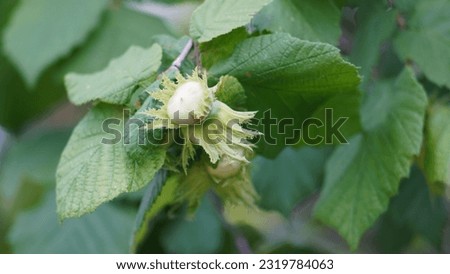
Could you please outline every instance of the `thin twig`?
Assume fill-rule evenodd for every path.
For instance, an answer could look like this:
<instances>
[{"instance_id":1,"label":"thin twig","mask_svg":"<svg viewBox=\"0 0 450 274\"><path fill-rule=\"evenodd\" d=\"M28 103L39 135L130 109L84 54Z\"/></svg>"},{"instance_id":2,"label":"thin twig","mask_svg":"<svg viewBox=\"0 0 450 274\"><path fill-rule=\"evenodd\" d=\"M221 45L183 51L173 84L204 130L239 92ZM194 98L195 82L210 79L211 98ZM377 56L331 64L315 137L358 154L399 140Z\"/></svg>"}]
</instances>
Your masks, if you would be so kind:
<instances>
[{"instance_id":1,"label":"thin twig","mask_svg":"<svg viewBox=\"0 0 450 274\"><path fill-rule=\"evenodd\" d=\"M179 71L183 61L184 61L192 48L193 44L193 42L191 38L186 44L180 53L177 57L172 63L169 68L168 68L162 73L158 75L157 80L162 80L163 76L165 75L169 75L175 72ZM136 108L139 109L142 105L144 101L148 98L149 94L148 92L143 92L144 96L139 98L135 103Z\"/></svg>"},{"instance_id":2,"label":"thin twig","mask_svg":"<svg viewBox=\"0 0 450 274\"><path fill-rule=\"evenodd\" d=\"M200 47L198 43L194 43L194 50L195 62L199 72L201 72L203 71L202 60L201 61Z\"/></svg>"},{"instance_id":3,"label":"thin twig","mask_svg":"<svg viewBox=\"0 0 450 274\"><path fill-rule=\"evenodd\" d=\"M239 229L234 226L228 222L225 218L223 214L223 207L222 203L220 199L215 193L211 192L210 191L210 196L214 206L219 216L221 222L224 228L230 232L234 239L235 245L240 254L253 254L253 252L246 238Z\"/></svg>"},{"instance_id":4,"label":"thin twig","mask_svg":"<svg viewBox=\"0 0 450 274\"><path fill-rule=\"evenodd\" d=\"M186 58L189 53L190 52L193 45L193 41L194 40L190 39L189 40L179 55L172 63L170 67L165 71L164 70L164 74L169 74L174 71L179 71L181 67L182 63Z\"/></svg>"}]
</instances>

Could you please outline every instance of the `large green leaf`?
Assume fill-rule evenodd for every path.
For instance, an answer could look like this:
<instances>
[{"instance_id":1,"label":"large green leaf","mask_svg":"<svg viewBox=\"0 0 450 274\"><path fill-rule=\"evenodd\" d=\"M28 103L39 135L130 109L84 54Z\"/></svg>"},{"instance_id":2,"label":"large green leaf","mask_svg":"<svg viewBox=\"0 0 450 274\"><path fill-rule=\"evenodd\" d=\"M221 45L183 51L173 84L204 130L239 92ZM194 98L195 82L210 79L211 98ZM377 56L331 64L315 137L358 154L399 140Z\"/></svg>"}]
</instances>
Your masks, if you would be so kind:
<instances>
[{"instance_id":1,"label":"large green leaf","mask_svg":"<svg viewBox=\"0 0 450 274\"><path fill-rule=\"evenodd\" d=\"M361 94L358 92L353 94L349 94L343 97L340 93L330 98L317 108L314 113L310 115L310 117L321 121L325 121L341 119L345 121L339 129L339 131L346 140L346 141L355 134L361 131L360 117L359 110L361 103ZM317 144L338 145L343 141L339 138L333 137L332 133L327 126L320 127L310 126L307 133L308 138L312 139L317 138L323 138L322 140L318 139ZM300 145L306 144L310 141L305 141L305 134Z\"/></svg>"},{"instance_id":2,"label":"large green leaf","mask_svg":"<svg viewBox=\"0 0 450 274\"><path fill-rule=\"evenodd\" d=\"M332 0L324 0L320 1L314 0L275 0L270 4L263 8L260 13L256 16L252 22L258 29L265 29L274 32L285 32L299 38L312 41L325 42L335 45L338 43L339 37L341 32L340 27L340 11Z\"/></svg>"},{"instance_id":3,"label":"large green leaf","mask_svg":"<svg viewBox=\"0 0 450 274\"><path fill-rule=\"evenodd\" d=\"M162 50L159 45L155 44L146 50L140 47L132 46L120 57L111 61L105 69L99 72L92 74L81 74L71 73L64 77L70 100L75 104L80 105L92 101L99 100L103 102L114 104L128 104L133 91L138 87L149 81L152 75L154 75L160 66L162 57Z\"/></svg>"},{"instance_id":4,"label":"large green leaf","mask_svg":"<svg viewBox=\"0 0 450 274\"><path fill-rule=\"evenodd\" d=\"M195 214L194 218L189 220L183 219L176 220L170 223L165 226L160 240L162 245L168 253L213 253L217 252L223 243L224 233L218 213L215 212L213 204L206 198L204 198Z\"/></svg>"},{"instance_id":5,"label":"large green leaf","mask_svg":"<svg viewBox=\"0 0 450 274\"><path fill-rule=\"evenodd\" d=\"M419 0L396 0L394 3L395 7L402 11L403 12L410 12L412 11Z\"/></svg>"},{"instance_id":6,"label":"large green leaf","mask_svg":"<svg viewBox=\"0 0 450 274\"><path fill-rule=\"evenodd\" d=\"M412 157L419 153L423 137L424 116L427 103L426 95L422 87L417 82L411 70L406 68L394 82L382 82L378 84L375 90L368 94L361 113L363 132L351 139L350 144L338 147L327 163L324 187L316 206L315 211L316 217L325 223L337 229L353 249L357 247L360 237L388 207L389 199L397 193L399 184L401 178L408 176Z\"/></svg>"},{"instance_id":7,"label":"large green leaf","mask_svg":"<svg viewBox=\"0 0 450 274\"><path fill-rule=\"evenodd\" d=\"M437 103L431 106L428 113L425 131L425 137L423 165L427 180L432 187L442 188L442 183L450 183L450 106L442 105Z\"/></svg>"},{"instance_id":8,"label":"large green leaf","mask_svg":"<svg viewBox=\"0 0 450 274\"><path fill-rule=\"evenodd\" d=\"M54 103L64 97L65 94L62 83L59 85L50 79L52 71L49 71L30 93L20 75L14 67L6 57L3 52L4 43L0 43L0 125L11 131L16 132L20 131L29 119L35 119ZM0 1L0 38L4 30L3 26L5 25L18 1L9 0L5 1Z\"/></svg>"},{"instance_id":9,"label":"large green leaf","mask_svg":"<svg viewBox=\"0 0 450 274\"><path fill-rule=\"evenodd\" d=\"M428 240L439 250L442 242L444 227L448 218L446 211L444 198L435 196L429 191L425 178L418 168L412 167L409 179L402 180L398 195L393 198L385 215L382 220L381 227L388 225L390 226L382 232L381 237L389 235L396 226L403 229L397 231L397 235L393 235L392 238L400 238L409 232L420 235ZM390 242L385 243L380 243L382 248L387 248L390 252L389 248L396 248ZM405 243L400 242L395 252L401 251L400 248L405 247Z\"/></svg>"},{"instance_id":10,"label":"large green leaf","mask_svg":"<svg viewBox=\"0 0 450 274\"><path fill-rule=\"evenodd\" d=\"M273 160L259 156L253 160L252 176L252 180L260 197L260 203L263 208L269 210L277 210L287 216L291 213L295 206L318 189L322 181L325 162L329 153L329 149L322 149L307 147L300 149L295 149L287 147Z\"/></svg>"},{"instance_id":11,"label":"large green leaf","mask_svg":"<svg viewBox=\"0 0 450 274\"><path fill-rule=\"evenodd\" d=\"M378 228L376 231L375 239L374 239L376 248L379 253L383 253L394 254L402 253L414 237L414 233L408 225L404 223L398 222L388 213L381 217Z\"/></svg>"},{"instance_id":12,"label":"large green leaf","mask_svg":"<svg viewBox=\"0 0 450 274\"><path fill-rule=\"evenodd\" d=\"M32 91L28 90L25 83L22 80L19 74L6 58L0 52L0 124L4 127L14 132L18 132L31 120L35 120L57 102L63 99L65 95L64 88L62 82L58 83L52 79L54 70L49 70L42 78Z\"/></svg>"},{"instance_id":13,"label":"large green leaf","mask_svg":"<svg viewBox=\"0 0 450 274\"><path fill-rule=\"evenodd\" d=\"M396 18L397 14L394 9L388 10L386 3L379 1L363 3L358 9L356 15L357 29L353 43L350 58L352 62L361 67L361 73L364 77L365 82L371 79L374 67L375 67L380 57L382 43L393 33L396 28Z\"/></svg>"},{"instance_id":14,"label":"large green leaf","mask_svg":"<svg viewBox=\"0 0 450 274\"><path fill-rule=\"evenodd\" d=\"M208 42L200 44L200 47L202 60L202 64L205 68L209 68L216 63L231 56L237 44L238 44L248 37L247 30L243 27L234 29L234 30L226 34L217 37Z\"/></svg>"},{"instance_id":15,"label":"large green leaf","mask_svg":"<svg viewBox=\"0 0 450 274\"><path fill-rule=\"evenodd\" d=\"M406 20L408 25L407 29L401 32L394 42L398 53L404 59L410 59L417 63L420 68L429 79L439 85L443 86L450 87L450 58L446 58L450 55L450 13L447 11L450 10L450 1L446 0L437 0L433 1L419 1L414 10L412 17Z\"/></svg>"},{"instance_id":16,"label":"large green leaf","mask_svg":"<svg viewBox=\"0 0 450 274\"><path fill-rule=\"evenodd\" d=\"M3 30L3 28L6 24L9 19L11 12L13 9L18 3L18 1L10 0L4 0L0 1L0 34Z\"/></svg>"},{"instance_id":17,"label":"large green leaf","mask_svg":"<svg viewBox=\"0 0 450 274\"><path fill-rule=\"evenodd\" d=\"M66 142L69 137L69 132L65 130L49 130L43 133L41 132L28 133L18 140L9 139L7 143L10 147L6 150L2 150L0 162L0 247L4 253L4 245L8 243L4 238L12 222L18 213L35 205L42 199L43 194L50 189L54 191L55 172L58 160Z\"/></svg>"},{"instance_id":18,"label":"large green leaf","mask_svg":"<svg viewBox=\"0 0 450 274\"><path fill-rule=\"evenodd\" d=\"M47 195L42 204L38 207L22 213L17 218L8 235L9 240L15 253L40 253L44 254L55 253L69 253L82 254L91 253L96 254L103 253L126 253L128 250L128 244L129 236L132 230L134 216L133 212L126 211L118 208L112 205L104 205L91 215L85 216L79 219L73 220L69 220L61 224L58 220L56 213L55 197L53 193Z\"/></svg>"},{"instance_id":19,"label":"large green leaf","mask_svg":"<svg viewBox=\"0 0 450 274\"><path fill-rule=\"evenodd\" d=\"M165 34L169 32L163 21L158 18L149 15L145 15L128 9L120 8L122 9L108 9L105 13L102 21L83 46L75 51L73 55L63 66L63 72L92 73L101 70L106 67L111 60L120 56L131 46L138 46L147 48L154 44L153 36L159 34Z\"/></svg>"},{"instance_id":20,"label":"large green leaf","mask_svg":"<svg viewBox=\"0 0 450 274\"><path fill-rule=\"evenodd\" d=\"M279 133L280 127L276 124L262 120L259 128L266 136L270 135L276 139L276 145L269 145L262 142L258 143L259 151L269 156L275 156L284 146L293 129L301 128L302 123L331 98L337 96L350 99L358 94L357 87L360 81L356 67L342 59L337 48L327 44L300 40L287 34L273 34L247 39L238 45L231 57L213 66L209 71L212 77L217 77L228 74L235 76L245 88L248 99L248 109L253 110L259 110L257 118L261 119L266 111L270 111L273 118L281 119L285 118L294 119L296 123L290 129L286 129L286 134ZM349 118L355 110L349 109ZM264 131L262 125L266 126Z\"/></svg>"},{"instance_id":21,"label":"large green leaf","mask_svg":"<svg viewBox=\"0 0 450 274\"><path fill-rule=\"evenodd\" d=\"M163 165L165 158L165 150L160 148L149 149L139 160L133 160L128 157L123 144L123 126L122 109L109 105L98 105L90 111L75 129L61 157L57 172L57 205L60 218L78 217L94 210L101 204L114 198L123 193L138 190L150 182L155 174ZM109 118L110 123L106 122Z\"/></svg>"},{"instance_id":22,"label":"large green leaf","mask_svg":"<svg viewBox=\"0 0 450 274\"><path fill-rule=\"evenodd\" d=\"M0 190L4 198L10 199L16 195L22 181L26 179L34 182L53 185L55 178L55 171L61 153L69 137L69 132L65 131L52 131L19 140L18 142L14 143L1 160L0 173Z\"/></svg>"},{"instance_id":23,"label":"large green leaf","mask_svg":"<svg viewBox=\"0 0 450 274\"><path fill-rule=\"evenodd\" d=\"M102 12L108 2L107 0L92 1L88 0L68 0L64 1L54 0L34 0L32 1L21 1L9 23L4 35L5 51L21 72L28 85L31 86L35 84L42 71L60 58L68 54L76 46L82 43L98 23Z\"/></svg>"},{"instance_id":24,"label":"large green leaf","mask_svg":"<svg viewBox=\"0 0 450 274\"><path fill-rule=\"evenodd\" d=\"M201 43L209 41L216 37L227 33L241 26L248 24L254 15L272 0L254 0L250 1L246 0L207 0L193 12L190 25L190 35Z\"/></svg>"}]
</instances>

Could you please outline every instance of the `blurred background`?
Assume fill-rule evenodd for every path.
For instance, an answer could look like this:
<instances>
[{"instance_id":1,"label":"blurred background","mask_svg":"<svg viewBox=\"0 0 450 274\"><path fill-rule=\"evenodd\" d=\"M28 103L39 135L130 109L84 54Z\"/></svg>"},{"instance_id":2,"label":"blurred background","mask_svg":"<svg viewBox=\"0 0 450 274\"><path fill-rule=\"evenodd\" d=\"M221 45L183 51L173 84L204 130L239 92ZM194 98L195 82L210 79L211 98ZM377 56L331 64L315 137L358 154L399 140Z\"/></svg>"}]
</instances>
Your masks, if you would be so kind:
<instances>
[{"instance_id":1,"label":"blurred background","mask_svg":"<svg viewBox=\"0 0 450 274\"><path fill-rule=\"evenodd\" d=\"M90 73L104 68L110 60L121 55L132 45L147 47L154 43L154 35L182 36L188 32L190 14L202 1L161 0L155 1L87 0L82 10L72 9L73 0L0 0L0 143L0 253L127 253L137 210L142 193L123 195L113 202L102 206L92 214L60 224L57 219L54 194L55 182L54 174L61 153L73 128L89 107L75 107L68 102L63 81L64 75L69 72ZM296 204L294 210L283 215L274 211L248 212L239 208L226 209L225 220L215 212L209 200L203 202L194 221L160 215L152 225L152 231L138 251L144 253L239 253L234 243L241 237L246 238L255 252L276 253L349 253L348 247L336 233L321 226L311 219L311 212L323 174L323 162L319 158L307 164L309 155L327 155L328 149L305 148L299 152L289 148L274 159L255 158L254 180L258 182L285 181L287 185L302 184L303 198ZM419 174L412 179L402 182L399 195L395 197L390 208L364 238L357 253L389 253L406 252L421 253L450 252L450 225L448 221L448 200L440 199L433 209L427 208L429 196L427 185L418 170L412 170ZM358 16L364 16L365 9L342 7L337 21L342 30L336 45L357 64L359 47L367 46L359 39L359 32L365 25L359 25ZM402 68L402 63L393 51L390 41L384 41L374 54L379 60L378 68L366 74L389 75ZM22 27L21 20L35 20L40 24L47 24L52 36L35 39L40 35ZM314 177L305 176L300 169L295 175L285 171L294 169L293 163L303 163L306 169L314 170ZM383 16L377 28L371 29L373 37L390 30L383 28ZM59 29L68 29L76 33L77 39L70 41ZM413 204L409 202L412 196L425 203ZM32 1L27 9L21 9L22 4ZM25 52L24 57L15 55L17 51ZM86 13L94 19L84 21ZM335 1L340 8L344 1ZM264 169L270 170L263 174L257 172ZM392 18L401 24L401 18ZM440 90L429 83L432 89ZM57 26L70 25L66 28Z\"/></svg>"}]
</instances>

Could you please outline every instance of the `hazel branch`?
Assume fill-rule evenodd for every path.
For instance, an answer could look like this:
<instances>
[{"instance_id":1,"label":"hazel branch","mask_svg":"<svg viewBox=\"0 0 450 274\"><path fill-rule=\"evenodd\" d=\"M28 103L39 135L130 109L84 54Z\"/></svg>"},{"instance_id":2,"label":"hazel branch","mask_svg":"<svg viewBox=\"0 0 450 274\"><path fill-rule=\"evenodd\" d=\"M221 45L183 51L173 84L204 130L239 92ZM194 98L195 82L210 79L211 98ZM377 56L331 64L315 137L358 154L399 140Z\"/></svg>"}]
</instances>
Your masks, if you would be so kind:
<instances>
[{"instance_id":1,"label":"hazel branch","mask_svg":"<svg viewBox=\"0 0 450 274\"><path fill-rule=\"evenodd\" d=\"M190 40L188 41L183 49L176 59L172 62L171 66L166 70L165 69L164 74L169 74L174 71L179 71L181 67L183 61L184 61L191 50L193 45L193 41L192 39L188 39Z\"/></svg>"}]
</instances>

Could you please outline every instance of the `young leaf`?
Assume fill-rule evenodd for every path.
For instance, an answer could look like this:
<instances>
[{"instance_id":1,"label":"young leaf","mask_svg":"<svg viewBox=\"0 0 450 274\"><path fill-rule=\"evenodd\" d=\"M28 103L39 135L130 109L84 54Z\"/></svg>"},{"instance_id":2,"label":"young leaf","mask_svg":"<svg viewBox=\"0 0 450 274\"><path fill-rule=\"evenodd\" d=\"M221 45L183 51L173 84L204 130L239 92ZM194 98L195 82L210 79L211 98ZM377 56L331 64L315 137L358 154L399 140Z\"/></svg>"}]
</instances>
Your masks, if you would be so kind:
<instances>
[{"instance_id":1,"label":"young leaf","mask_svg":"<svg viewBox=\"0 0 450 274\"><path fill-rule=\"evenodd\" d=\"M105 205L101 207L93 214L74 220L69 220L60 225L56 213L55 196L53 192L48 194L40 206L25 212L19 214L12 227L8 236L10 242L15 253L34 253L49 254L53 253L64 254L92 254L123 253L127 252L129 235L131 233L134 214L111 205Z\"/></svg>"},{"instance_id":2,"label":"young leaf","mask_svg":"<svg viewBox=\"0 0 450 274\"><path fill-rule=\"evenodd\" d=\"M92 1L88 0L68 0L64 1L54 0L36 0L32 1L21 1L9 23L4 35L5 51L10 58L19 69L28 86L33 86L36 82L42 71L60 58L66 55L76 46L80 44L85 40L89 33L98 23L102 12L108 2L107 0Z\"/></svg>"},{"instance_id":3,"label":"young leaf","mask_svg":"<svg viewBox=\"0 0 450 274\"><path fill-rule=\"evenodd\" d=\"M308 118L329 99L335 96L340 96L344 98L358 94L357 88L360 81L356 67L342 59L337 48L327 44L300 40L287 34L273 34L247 39L238 45L231 57L213 66L209 71L211 78L229 74L237 78L243 86L247 94L248 109L259 111L256 117L262 121L258 129L267 137L276 139L269 145L262 142L258 142L258 149L266 156L275 156L285 145L287 136L292 136L291 131L281 134L278 125L261 118L270 111L271 117L279 120L285 118L294 119L295 123L294 128L300 128L304 120ZM349 113L355 112L349 109Z\"/></svg>"},{"instance_id":4,"label":"young leaf","mask_svg":"<svg viewBox=\"0 0 450 274\"><path fill-rule=\"evenodd\" d=\"M145 155L148 147L151 146L158 145L159 142L164 143L164 129L147 129L146 125L152 122L153 118L147 114L147 111L153 108L159 107L159 101L158 101L147 94L160 89L161 80L156 80L143 91L143 94L148 96L144 101L139 109L128 120L125 124L124 141L124 145L127 152L130 157L137 159Z\"/></svg>"},{"instance_id":5,"label":"young leaf","mask_svg":"<svg viewBox=\"0 0 450 274\"><path fill-rule=\"evenodd\" d=\"M80 216L93 211L101 204L110 200L125 192L135 191L141 188L151 181L156 172L163 166L165 158L165 149L157 147L150 149L140 159L135 160L128 157L122 142L123 134L123 121L121 108L102 104L94 107L76 127L61 157L56 176L57 180L57 200L58 212L61 219Z\"/></svg>"},{"instance_id":6,"label":"young leaf","mask_svg":"<svg viewBox=\"0 0 450 274\"><path fill-rule=\"evenodd\" d=\"M448 106L438 104L434 104L429 110L425 130L425 134L424 155L423 162L425 174L428 182L433 189L444 183L450 184L450 107Z\"/></svg>"},{"instance_id":7,"label":"young leaf","mask_svg":"<svg viewBox=\"0 0 450 274\"><path fill-rule=\"evenodd\" d=\"M363 132L350 140L350 144L338 147L326 164L325 181L323 189L315 209L315 216L324 223L336 228L347 241L352 249L356 248L361 236L388 207L389 199L397 193L401 178L408 176L412 157L419 153L422 141L425 110L427 103L427 98L423 89L415 79L413 72L406 68L394 82L380 83L373 92L368 94L361 113Z\"/></svg>"},{"instance_id":8,"label":"young leaf","mask_svg":"<svg viewBox=\"0 0 450 274\"><path fill-rule=\"evenodd\" d=\"M69 98L74 104L79 105L96 100L113 104L127 104L135 88L149 80L158 69L161 64L162 54L162 48L155 43L152 47L145 49L139 47L133 46L119 58L112 60L104 70L93 74L80 74L70 73L65 78L65 82L68 92Z\"/></svg>"},{"instance_id":9,"label":"young leaf","mask_svg":"<svg viewBox=\"0 0 450 274\"><path fill-rule=\"evenodd\" d=\"M236 78L232 76L227 75L222 77L221 77L216 90L215 95L218 100L225 103L233 109L237 110L245 108L246 101L246 97L245 92L242 86Z\"/></svg>"},{"instance_id":10,"label":"young leaf","mask_svg":"<svg viewBox=\"0 0 450 274\"><path fill-rule=\"evenodd\" d=\"M199 42L207 42L218 36L225 34L241 26L248 24L254 15L272 0L254 0L250 1L246 0L207 0L193 12L190 24L190 35Z\"/></svg>"},{"instance_id":11,"label":"young leaf","mask_svg":"<svg viewBox=\"0 0 450 274\"><path fill-rule=\"evenodd\" d=\"M314 0L274 0L273 2L262 9L260 13L256 15L251 23L261 30L268 30L272 32L284 32L296 37L310 41L325 42L335 45L338 43L339 37L341 32L340 27L340 11L334 2L329 0L324 0L320 1Z\"/></svg>"},{"instance_id":12,"label":"young leaf","mask_svg":"<svg viewBox=\"0 0 450 274\"><path fill-rule=\"evenodd\" d=\"M320 149L308 147L300 149L289 148L285 148L274 160L264 158L260 156L253 160L252 179L256 189L261 198L260 203L263 208L269 210L277 210L287 217L291 213L295 206L297 204L317 190L321 183L324 169L323 167L329 154L329 150L324 148Z\"/></svg>"},{"instance_id":13,"label":"young leaf","mask_svg":"<svg viewBox=\"0 0 450 274\"><path fill-rule=\"evenodd\" d=\"M427 78L441 86L445 86L450 88L450 59L443 56L450 56L450 13L447 11L450 10L450 1L446 0L436 0L434 1L419 1L415 7L415 11L411 18L407 20L407 29L401 32L394 42L395 47L399 55L404 59L410 59L417 63L423 71Z\"/></svg>"}]
</instances>

